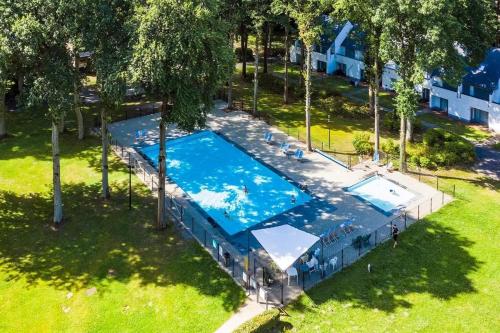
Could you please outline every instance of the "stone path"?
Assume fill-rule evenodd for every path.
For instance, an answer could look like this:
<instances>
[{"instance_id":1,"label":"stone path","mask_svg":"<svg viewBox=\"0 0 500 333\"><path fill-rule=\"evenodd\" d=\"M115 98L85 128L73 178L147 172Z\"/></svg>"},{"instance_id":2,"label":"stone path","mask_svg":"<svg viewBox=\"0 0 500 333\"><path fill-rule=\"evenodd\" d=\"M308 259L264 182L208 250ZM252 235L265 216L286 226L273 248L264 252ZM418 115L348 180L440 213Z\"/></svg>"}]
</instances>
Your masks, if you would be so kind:
<instances>
[{"instance_id":1,"label":"stone path","mask_svg":"<svg viewBox=\"0 0 500 333\"><path fill-rule=\"evenodd\" d=\"M230 333L232 332L245 322L257 316L265 311L265 305L258 303L254 299L247 298L246 302L235 312L231 318L215 331L215 333Z\"/></svg>"}]
</instances>

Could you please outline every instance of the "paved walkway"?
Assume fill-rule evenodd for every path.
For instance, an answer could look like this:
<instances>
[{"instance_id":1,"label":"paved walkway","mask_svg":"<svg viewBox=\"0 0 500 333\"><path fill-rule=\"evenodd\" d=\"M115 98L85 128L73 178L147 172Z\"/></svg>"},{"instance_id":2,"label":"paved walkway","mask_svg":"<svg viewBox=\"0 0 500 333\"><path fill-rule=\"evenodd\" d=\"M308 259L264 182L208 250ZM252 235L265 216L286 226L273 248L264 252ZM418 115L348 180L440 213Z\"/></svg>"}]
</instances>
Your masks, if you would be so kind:
<instances>
[{"instance_id":1,"label":"paved walkway","mask_svg":"<svg viewBox=\"0 0 500 333\"><path fill-rule=\"evenodd\" d=\"M254 300L250 298L247 298L246 302L235 312L231 318L227 321L219 328L214 333L231 333L241 325L247 321L264 312L266 309L265 305L258 303Z\"/></svg>"}]
</instances>

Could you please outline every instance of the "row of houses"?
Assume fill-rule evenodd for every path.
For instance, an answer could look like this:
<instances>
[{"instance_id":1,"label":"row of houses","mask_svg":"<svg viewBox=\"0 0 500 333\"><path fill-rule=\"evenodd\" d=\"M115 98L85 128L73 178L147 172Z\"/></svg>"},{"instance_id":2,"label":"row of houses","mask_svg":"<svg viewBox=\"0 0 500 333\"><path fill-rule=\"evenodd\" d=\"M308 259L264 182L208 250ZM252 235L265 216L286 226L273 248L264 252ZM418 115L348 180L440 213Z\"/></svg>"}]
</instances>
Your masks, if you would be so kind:
<instances>
[{"instance_id":1,"label":"row of houses","mask_svg":"<svg viewBox=\"0 0 500 333\"><path fill-rule=\"evenodd\" d=\"M422 99L427 102L432 109L445 113L449 116L463 121L481 124L500 134L500 47L489 51L483 63L478 68L468 68L460 85L454 87L447 84L437 75L428 75L420 86L416 87ZM364 46L363 41L364 33L354 24L348 22L341 24L328 24L330 31L321 37L321 42L314 46L312 57L312 70L323 72L330 75L342 75L348 77L356 85L365 79ZM380 84L382 89L393 90L394 82L398 81L397 67L392 61L384 65ZM290 61L297 63L301 62L302 53L301 44L297 39L290 49Z\"/></svg>"}]
</instances>

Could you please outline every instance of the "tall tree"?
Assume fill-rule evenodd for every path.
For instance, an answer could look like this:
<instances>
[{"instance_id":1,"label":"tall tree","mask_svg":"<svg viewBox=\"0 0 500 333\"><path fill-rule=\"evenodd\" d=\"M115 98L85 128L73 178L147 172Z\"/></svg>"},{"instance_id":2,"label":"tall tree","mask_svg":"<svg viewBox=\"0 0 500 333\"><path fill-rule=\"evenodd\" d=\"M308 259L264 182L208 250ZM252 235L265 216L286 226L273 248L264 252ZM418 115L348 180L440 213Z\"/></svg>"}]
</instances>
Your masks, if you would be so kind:
<instances>
[{"instance_id":1,"label":"tall tree","mask_svg":"<svg viewBox=\"0 0 500 333\"><path fill-rule=\"evenodd\" d=\"M286 8L289 2L288 0L274 0L271 5L272 14L276 15L275 21L284 28L284 42L285 52L283 61L284 63L284 76L283 99L283 103L288 105L289 99L289 62L290 54L289 56L291 34L292 30L292 23L290 18L287 13Z\"/></svg>"},{"instance_id":2,"label":"tall tree","mask_svg":"<svg viewBox=\"0 0 500 333\"><path fill-rule=\"evenodd\" d=\"M356 23L365 34L363 42L365 46L365 52L364 59L366 76L369 82L369 99L370 109L374 117L374 135L375 139L374 152L375 157L379 156L380 142L380 121L379 98L380 82L383 69L383 63L380 51L381 37L382 31L385 23L380 14L381 0L338 0L335 4L335 11L338 16Z\"/></svg>"},{"instance_id":3,"label":"tall tree","mask_svg":"<svg viewBox=\"0 0 500 333\"><path fill-rule=\"evenodd\" d=\"M466 0L458 2L452 2L444 0L384 0L381 6L380 15L385 21L381 39L381 50L385 58L394 60L400 78L396 86L396 109L401 118L400 139L400 168L402 172L407 172L406 157L406 142L407 122L415 117L418 99L415 90L415 86L421 84L424 78L424 73L436 69L442 69L444 78L457 81L462 76L465 65L479 58L479 53L484 53L476 45L484 45L486 37L482 30L489 31L492 26L490 18L482 8L489 8L488 0ZM470 10L475 7L475 21L471 22L462 16Z\"/></svg>"},{"instance_id":4,"label":"tall tree","mask_svg":"<svg viewBox=\"0 0 500 333\"><path fill-rule=\"evenodd\" d=\"M259 75L259 65L260 49L260 45L262 38L262 34L264 25L269 14L270 6L269 8L270 3L266 0L255 0L250 12L254 34L255 32L254 59L254 78L253 101L252 111L255 116L258 111L258 97Z\"/></svg>"},{"instance_id":5,"label":"tall tree","mask_svg":"<svg viewBox=\"0 0 500 333\"><path fill-rule=\"evenodd\" d=\"M108 175L108 152L109 148L108 127L108 110L116 109L121 105L125 93L126 73L130 56L129 48L130 40L129 18L132 14L133 7L131 0L117 0L113 1L97 0L90 3L88 7L90 11L90 24L86 30L85 39L88 48L94 51L97 90L100 98L102 155L101 163L102 179L102 196L105 200L110 198Z\"/></svg>"},{"instance_id":6,"label":"tall tree","mask_svg":"<svg viewBox=\"0 0 500 333\"><path fill-rule=\"evenodd\" d=\"M204 125L207 113L211 109L215 92L227 79L233 55L227 41L229 27L220 17L220 2L213 0L197 0L181 2L174 0L148 0L137 9L135 20L137 24L136 40L133 49L132 69L135 80L141 82L153 93L157 94L162 100L161 117L159 127L160 137L158 203L157 228L165 227L165 217L166 131L165 126L169 123L176 123L178 127L188 130Z\"/></svg>"},{"instance_id":7,"label":"tall tree","mask_svg":"<svg viewBox=\"0 0 500 333\"><path fill-rule=\"evenodd\" d=\"M20 49L36 49L37 56L30 65L31 70L27 78L28 93L27 97L28 105L41 109L46 109L46 113L51 122L52 132L53 193L54 212L52 221L57 225L61 223L63 219L59 137L59 125L66 112L71 109L73 85L75 78L70 55L67 49L67 34L65 18L66 18L64 4L56 0L36 0L23 2L24 15L16 21L14 28Z\"/></svg>"},{"instance_id":8,"label":"tall tree","mask_svg":"<svg viewBox=\"0 0 500 333\"><path fill-rule=\"evenodd\" d=\"M2 35L2 31L0 31L0 139L6 136L5 114L6 112L5 98L7 90L10 86L13 83L9 80L10 68L11 51L8 45L9 45L8 39L6 36Z\"/></svg>"},{"instance_id":9,"label":"tall tree","mask_svg":"<svg viewBox=\"0 0 500 333\"><path fill-rule=\"evenodd\" d=\"M311 119L310 115L311 111L311 92L312 49L314 45L319 39L322 33L323 23L323 15L326 10L330 8L332 1L326 0L290 0L288 1L283 1L281 5L282 11L290 17L296 22L300 39L305 50L305 66L306 68L304 76L305 86L305 112L306 140L307 150L312 152L311 133Z\"/></svg>"}]
</instances>

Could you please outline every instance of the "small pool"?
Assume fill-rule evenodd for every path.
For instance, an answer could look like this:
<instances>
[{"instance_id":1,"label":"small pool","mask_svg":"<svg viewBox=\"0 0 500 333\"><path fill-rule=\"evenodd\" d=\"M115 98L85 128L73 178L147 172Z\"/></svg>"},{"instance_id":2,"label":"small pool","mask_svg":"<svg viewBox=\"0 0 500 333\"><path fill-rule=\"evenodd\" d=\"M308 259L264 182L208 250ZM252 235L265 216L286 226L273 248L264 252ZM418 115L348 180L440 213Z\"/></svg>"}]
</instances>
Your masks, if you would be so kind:
<instances>
[{"instance_id":1,"label":"small pool","mask_svg":"<svg viewBox=\"0 0 500 333\"><path fill-rule=\"evenodd\" d=\"M304 192L285 178L250 156L242 150L224 138L211 131L203 131L187 136L167 141L167 175L208 215L229 235L233 235L311 200L311 196ZM150 162L153 166L157 167L159 144L137 148Z\"/></svg>"},{"instance_id":2,"label":"small pool","mask_svg":"<svg viewBox=\"0 0 500 333\"><path fill-rule=\"evenodd\" d=\"M346 189L350 193L370 203L374 206L388 215L392 214L395 210L406 207L409 202L415 197L415 194L409 191L403 187L381 176L375 175L364 180Z\"/></svg>"}]
</instances>

